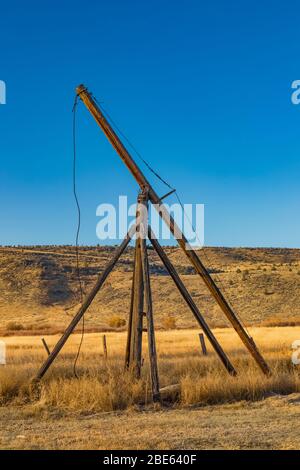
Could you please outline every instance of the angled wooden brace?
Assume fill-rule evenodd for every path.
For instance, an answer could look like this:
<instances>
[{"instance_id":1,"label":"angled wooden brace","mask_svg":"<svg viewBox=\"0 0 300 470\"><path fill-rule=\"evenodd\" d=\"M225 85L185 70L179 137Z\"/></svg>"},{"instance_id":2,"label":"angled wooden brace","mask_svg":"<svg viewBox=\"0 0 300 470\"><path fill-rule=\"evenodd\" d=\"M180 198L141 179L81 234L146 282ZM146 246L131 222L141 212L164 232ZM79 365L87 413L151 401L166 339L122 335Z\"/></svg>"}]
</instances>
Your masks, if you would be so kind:
<instances>
[{"instance_id":1,"label":"angled wooden brace","mask_svg":"<svg viewBox=\"0 0 300 470\"><path fill-rule=\"evenodd\" d=\"M202 316L197 306L177 273L175 268L163 250L152 231L150 225L148 228L148 237L157 253L164 265L169 274L172 278L179 291L191 310L194 316L206 335L212 346L222 362L227 371L232 375L236 375L236 371L225 353L212 332L205 320Z\"/></svg>"},{"instance_id":2,"label":"angled wooden brace","mask_svg":"<svg viewBox=\"0 0 300 470\"><path fill-rule=\"evenodd\" d=\"M133 224L120 246L116 250L112 257L108 262L103 271L99 276L93 288L89 294L88 294L79 310L72 320L62 336L59 340L42 366L38 372L36 376L36 380L40 380L45 374L54 361L69 337L90 305L104 283L110 273L116 264L118 260L128 245L134 234L137 226Z\"/></svg>"}]
</instances>

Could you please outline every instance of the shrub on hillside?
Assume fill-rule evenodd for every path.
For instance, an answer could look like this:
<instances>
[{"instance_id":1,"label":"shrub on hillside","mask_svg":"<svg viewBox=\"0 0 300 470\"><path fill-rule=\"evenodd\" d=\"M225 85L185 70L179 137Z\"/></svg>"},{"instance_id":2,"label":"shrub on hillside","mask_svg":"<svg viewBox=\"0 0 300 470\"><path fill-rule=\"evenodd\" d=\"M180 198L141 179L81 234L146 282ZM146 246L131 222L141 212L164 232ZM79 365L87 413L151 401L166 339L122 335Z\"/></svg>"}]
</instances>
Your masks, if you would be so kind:
<instances>
[{"instance_id":1,"label":"shrub on hillside","mask_svg":"<svg viewBox=\"0 0 300 470\"><path fill-rule=\"evenodd\" d=\"M176 329L176 321L175 317L174 317L170 315L164 317L162 321L162 324L163 328L168 330L171 329Z\"/></svg>"},{"instance_id":2,"label":"shrub on hillside","mask_svg":"<svg viewBox=\"0 0 300 470\"><path fill-rule=\"evenodd\" d=\"M9 321L6 326L6 330L15 331L19 331L24 329L24 326L20 323L18 323L14 321Z\"/></svg>"},{"instance_id":3,"label":"shrub on hillside","mask_svg":"<svg viewBox=\"0 0 300 470\"><path fill-rule=\"evenodd\" d=\"M110 318L108 323L110 327L115 328L120 328L126 325L126 321L125 319L115 315Z\"/></svg>"}]
</instances>

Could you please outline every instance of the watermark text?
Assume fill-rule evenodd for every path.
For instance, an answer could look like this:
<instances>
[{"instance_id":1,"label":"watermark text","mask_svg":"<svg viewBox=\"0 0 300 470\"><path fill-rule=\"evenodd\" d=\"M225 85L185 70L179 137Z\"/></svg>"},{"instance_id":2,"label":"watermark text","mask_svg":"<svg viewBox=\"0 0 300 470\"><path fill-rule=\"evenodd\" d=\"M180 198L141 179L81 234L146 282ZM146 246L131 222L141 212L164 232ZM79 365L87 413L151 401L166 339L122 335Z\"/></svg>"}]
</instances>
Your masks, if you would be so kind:
<instances>
[{"instance_id":1,"label":"watermark text","mask_svg":"<svg viewBox=\"0 0 300 470\"><path fill-rule=\"evenodd\" d=\"M174 237L177 239L183 239L183 233L187 243L187 247L203 247L204 243L204 204L183 204L175 203L173 204L149 204L149 207L143 215L143 220L147 220L147 227L144 227L143 234L147 238L148 228L148 224L150 224L152 231L157 239L164 240L171 240L173 236L170 230L170 226L174 226ZM128 197L123 195L119 197L117 208L114 204L104 203L99 205L96 210L96 216L100 219L97 224L96 229L96 235L99 240L123 240L133 224L139 221L139 214L141 211L141 207L137 208L137 204L128 205Z\"/></svg>"},{"instance_id":2,"label":"watermark text","mask_svg":"<svg viewBox=\"0 0 300 470\"><path fill-rule=\"evenodd\" d=\"M2 105L6 104L6 83L2 80L0 80L0 105Z\"/></svg>"}]
</instances>

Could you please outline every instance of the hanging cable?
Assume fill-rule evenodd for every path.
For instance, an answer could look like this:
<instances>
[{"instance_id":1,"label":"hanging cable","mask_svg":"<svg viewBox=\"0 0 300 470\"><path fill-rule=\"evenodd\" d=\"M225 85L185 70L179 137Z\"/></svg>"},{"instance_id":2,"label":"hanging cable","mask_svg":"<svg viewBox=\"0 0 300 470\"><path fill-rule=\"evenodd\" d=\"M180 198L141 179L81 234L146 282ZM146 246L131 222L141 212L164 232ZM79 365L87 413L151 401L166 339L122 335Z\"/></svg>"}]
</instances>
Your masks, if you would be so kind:
<instances>
[{"instance_id":1,"label":"hanging cable","mask_svg":"<svg viewBox=\"0 0 300 470\"><path fill-rule=\"evenodd\" d=\"M149 170L151 172L165 185L171 190L173 191L175 189L153 169L150 165L143 157L140 153L127 137L122 131L111 117L110 115L97 100L93 95L94 99L97 103L102 111L106 116L112 125L124 139L136 154L139 158L146 166Z\"/></svg>"},{"instance_id":2,"label":"hanging cable","mask_svg":"<svg viewBox=\"0 0 300 470\"><path fill-rule=\"evenodd\" d=\"M83 304L83 290L82 283L80 275L79 260L79 252L78 248L80 231L81 225L81 210L77 193L76 180L76 156L77 158L76 149L76 113L78 102L78 97L76 94L72 111L73 113L73 127L72 131L73 137L73 194L76 204L78 217L77 221L77 225L75 241L76 261L76 270L80 296L80 303ZM84 314L82 320L82 329L80 342L74 362L73 367L74 376L78 379L76 368L81 349L83 342L85 329Z\"/></svg>"}]
</instances>

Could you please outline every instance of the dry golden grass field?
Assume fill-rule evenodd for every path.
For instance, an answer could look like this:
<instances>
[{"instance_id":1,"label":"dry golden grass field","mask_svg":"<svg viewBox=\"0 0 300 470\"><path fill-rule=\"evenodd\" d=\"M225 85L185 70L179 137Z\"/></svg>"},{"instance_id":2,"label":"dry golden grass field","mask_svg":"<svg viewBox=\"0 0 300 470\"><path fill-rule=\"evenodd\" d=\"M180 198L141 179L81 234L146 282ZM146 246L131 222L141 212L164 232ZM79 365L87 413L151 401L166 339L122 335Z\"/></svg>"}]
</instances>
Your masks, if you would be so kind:
<instances>
[{"instance_id":1,"label":"dry golden grass field","mask_svg":"<svg viewBox=\"0 0 300 470\"><path fill-rule=\"evenodd\" d=\"M160 378L161 387L178 383L177 392L165 398L162 405L151 403L146 334L144 342L142 380L133 382L128 372L124 372L125 332L129 308L132 277L133 249L129 248L95 300L85 317L86 332L77 367L77 379L74 375L73 366L81 335L73 334L55 363L39 385L32 386L31 380L47 356L40 339L44 336L51 349L79 306L74 247L0 247L0 338L7 343L7 366L0 366L0 449L169 449L300 449L300 366L293 366L291 360L291 343L300 338L300 250L287 249L205 248L200 255L217 283L249 329L274 373L268 378L263 376L197 276L182 253L176 248L167 247L166 250L207 321L238 371L238 377L229 376L208 344L208 357L201 356L197 325L153 251L150 251L150 261ZM86 293L111 255L112 247L80 247L80 273ZM104 330L107 337L108 361L103 358L102 337Z\"/></svg>"},{"instance_id":2,"label":"dry golden grass field","mask_svg":"<svg viewBox=\"0 0 300 470\"><path fill-rule=\"evenodd\" d=\"M81 335L73 335L55 364L38 388L30 386L30 381L45 358L45 352L39 336L28 336L6 337L8 365L0 368L0 416L1 422L0 449L122 449L126 448L185 449L247 449L268 448L295 449L300 447L300 371L291 362L291 344L296 339L300 339L300 327L265 327L249 329L273 370L273 377L267 378L262 375L244 349L234 331L228 328L215 330L215 334L229 355L238 371L238 377L230 377L219 363L213 351L208 346L208 357L201 356L197 330L174 330L157 332L157 340L161 386L179 383L181 392L163 405L151 405L148 365L146 347L143 354L145 358L142 381L133 383L124 370L125 332L107 333L108 361L103 358L101 333L90 333L85 336L77 371L79 379L73 376L73 363ZM47 336L46 339L51 349L59 336Z\"/></svg>"}]
</instances>

